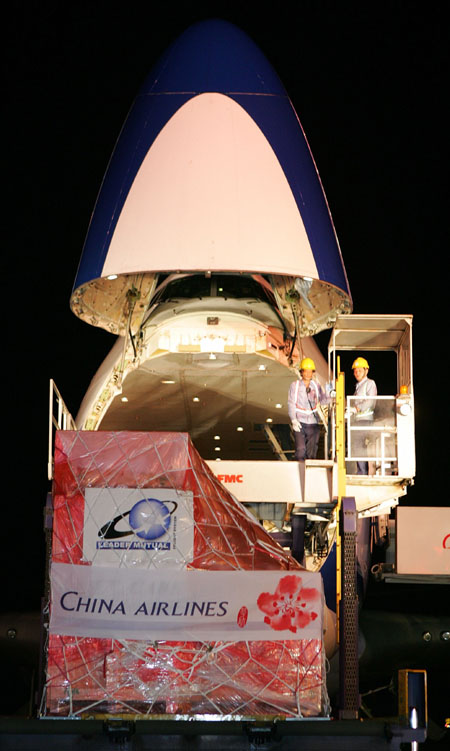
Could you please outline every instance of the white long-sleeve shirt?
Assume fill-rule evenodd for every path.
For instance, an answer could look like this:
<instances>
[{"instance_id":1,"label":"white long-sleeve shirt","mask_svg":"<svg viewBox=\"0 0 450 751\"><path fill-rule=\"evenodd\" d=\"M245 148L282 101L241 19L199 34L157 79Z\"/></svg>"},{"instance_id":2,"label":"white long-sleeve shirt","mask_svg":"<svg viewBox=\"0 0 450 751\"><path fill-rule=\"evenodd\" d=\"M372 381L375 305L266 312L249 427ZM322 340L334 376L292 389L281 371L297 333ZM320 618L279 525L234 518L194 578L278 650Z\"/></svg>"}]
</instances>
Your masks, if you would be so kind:
<instances>
[{"instance_id":1,"label":"white long-sleeve shirt","mask_svg":"<svg viewBox=\"0 0 450 751\"><path fill-rule=\"evenodd\" d=\"M307 392L304 380L296 380L290 386L288 396L288 413L291 421L295 419L304 424L314 424L321 421L318 412L319 403L324 405L330 403L330 398L326 396L321 386L316 381L311 380L309 386L309 394Z\"/></svg>"},{"instance_id":2,"label":"white long-sleeve shirt","mask_svg":"<svg viewBox=\"0 0 450 751\"><path fill-rule=\"evenodd\" d=\"M356 407L357 411L357 415L356 419L363 419L374 420L374 411L376 403L374 399L361 398L359 399L352 400L352 406ZM357 382L355 388L354 395L360 397L368 397L377 395L376 382L366 377L361 381Z\"/></svg>"}]
</instances>

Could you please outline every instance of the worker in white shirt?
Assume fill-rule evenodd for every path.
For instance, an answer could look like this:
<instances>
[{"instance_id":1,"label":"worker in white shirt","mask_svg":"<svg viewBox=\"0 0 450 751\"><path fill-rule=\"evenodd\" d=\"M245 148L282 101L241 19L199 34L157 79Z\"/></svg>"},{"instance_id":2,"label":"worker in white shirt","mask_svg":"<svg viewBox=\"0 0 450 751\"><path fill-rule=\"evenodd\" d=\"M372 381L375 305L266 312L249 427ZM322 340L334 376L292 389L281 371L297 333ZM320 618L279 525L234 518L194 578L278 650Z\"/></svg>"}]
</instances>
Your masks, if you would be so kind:
<instances>
[{"instance_id":1,"label":"worker in white shirt","mask_svg":"<svg viewBox=\"0 0 450 751\"><path fill-rule=\"evenodd\" d=\"M296 449L294 458L298 461L316 458L320 433L321 418L319 414L320 406L329 404L330 399L324 392L320 384L314 380L315 364L311 358L303 358L299 366L301 378L291 384L288 397L288 412L294 433Z\"/></svg>"},{"instance_id":2,"label":"worker in white shirt","mask_svg":"<svg viewBox=\"0 0 450 751\"><path fill-rule=\"evenodd\" d=\"M353 373L356 383L354 395L361 398L351 400L351 421L354 426L358 428L365 426L372 426L373 424L376 400L368 397L377 397L377 387L375 381L367 377L369 369L368 361L364 358L360 356L354 360L352 367ZM352 454L358 456L366 454L373 434L369 431L355 430L352 442ZM373 462L359 460L357 463L357 474L361 474L365 475L369 474L369 463L372 470Z\"/></svg>"}]
</instances>

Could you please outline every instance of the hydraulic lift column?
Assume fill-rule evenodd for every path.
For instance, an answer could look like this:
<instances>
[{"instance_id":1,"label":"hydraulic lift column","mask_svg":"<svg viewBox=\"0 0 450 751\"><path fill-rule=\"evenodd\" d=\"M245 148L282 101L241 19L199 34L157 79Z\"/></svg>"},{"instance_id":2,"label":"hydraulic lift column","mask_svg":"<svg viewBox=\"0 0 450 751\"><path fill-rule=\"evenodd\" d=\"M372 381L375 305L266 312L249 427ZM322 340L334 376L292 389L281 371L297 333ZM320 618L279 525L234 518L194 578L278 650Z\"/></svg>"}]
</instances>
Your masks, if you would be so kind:
<instances>
[{"instance_id":1,"label":"hydraulic lift column","mask_svg":"<svg viewBox=\"0 0 450 751\"><path fill-rule=\"evenodd\" d=\"M358 718L359 702L358 637L358 605L356 563L356 524L357 516L355 498L342 498L340 513L340 524L341 544L340 548L341 566L341 596L339 612L339 719L354 719Z\"/></svg>"},{"instance_id":2,"label":"hydraulic lift column","mask_svg":"<svg viewBox=\"0 0 450 751\"><path fill-rule=\"evenodd\" d=\"M336 456L338 467L338 495L336 541L337 591L336 613L337 617L337 632L339 647L339 719L354 719L358 718L359 704L358 639L358 608L356 562L356 536L357 516L355 499L346 497L345 436L345 376L340 370L340 357L337 361L336 398Z\"/></svg>"}]
</instances>

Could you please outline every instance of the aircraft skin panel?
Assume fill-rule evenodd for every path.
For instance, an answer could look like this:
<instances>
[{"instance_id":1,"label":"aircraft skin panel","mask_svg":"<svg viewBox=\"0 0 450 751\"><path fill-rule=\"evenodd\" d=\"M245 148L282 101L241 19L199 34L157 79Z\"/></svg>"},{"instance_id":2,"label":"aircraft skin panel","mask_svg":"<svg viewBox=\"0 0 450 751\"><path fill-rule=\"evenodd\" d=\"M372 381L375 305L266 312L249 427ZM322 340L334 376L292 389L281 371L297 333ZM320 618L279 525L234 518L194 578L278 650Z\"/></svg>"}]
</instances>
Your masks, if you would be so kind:
<instances>
[{"instance_id":1,"label":"aircraft skin panel","mask_svg":"<svg viewBox=\"0 0 450 751\"><path fill-rule=\"evenodd\" d=\"M212 93L195 97L178 110L153 143L133 183L115 230L101 275L142 272L149 269L162 271L188 265L193 270L256 270L317 278L318 272L302 219L283 171L271 147L255 123L240 106L227 96Z\"/></svg>"},{"instance_id":2,"label":"aircraft skin panel","mask_svg":"<svg viewBox=\"0 0 450 751\"><path fill-rule=\"evenodd\" d=\"M142 87L142 94L166 94L175 91L187 92L216 91L223 93L238 93L247 92L264 96L286 96L286 91L276 72L265 56L248 35L235 25L219 19L210 19L192 25L171 44L162 55Z\"/></svg>"},{"instance_id":3,"label":"aircraft skin panel","mask_svg":"<svg viewBox=\"0 0 450 751\"><path fill-rule=\"evenodd\" d=\"M247 95L234 95L234 99L243 106L258 125L271 145L286 176L306 230L318 270L317 278L342 290L350 296L350 291L340 247L326 197L315 162L299 118L287 94L283 97L262 97Z\"/></svg>"},{"instance_id":4,"label":"aircraft skin panel","mask_svg":"<svg viewBox=\"0 0 450 751\"><path fill-rule=\"evenodd\" d=\"M151 247L147 258L136 260L130 252L118 265L106 259L110 248L115 254L116 235L130 191L148 158L153 159L152 148L171 120L178 121L178 116L191 100L201 99L202 94L215 94L239 105L255 124L248 130L260 140L263 133L284 174L291 191L283 190L284 195L289 194L288 205L296 204L308 242L292 246L289 272L296 276L311 276L339 289L351 300L340 250L318 173L296 113L277 75L255 44L240 30L224 21L204 21L188 29L169 50L146 80L125 124L103 182L89 229L74 288L74 295L82 286L111 273L132 273L137 267L141 272L193 270L203 268L207 271L215 258L218 269L231 268L229 253L240 261L235 271L262 271L275 274L287 271L286 265L279 267L280 241L272 246L271 265L265 269L260 262L252 268L254 240L249 244L250 252L242 253L243 245L228 247L225 255L203 253L199 260L192 259L190 249L195 241L186 236L186 245L172 249L171 265L166 261L163 268L160 249ZM255 211L247 218L242 215L249 204L244 202L241 213L230 222L231 226L222 240L223 220L214 228L214 215L210 213L204 230L222 249L233 234L233 227L244 219L248 227ZM222 191L216 190L218 203L215 209L220 220L225 210ZM161 219L160 235L169 228L165 212ZM269 193L260 207L258 228L265 210ZM311 268L311 252L314 258L315 272L308 275L304 270ZM177 190L188 194L188 185L177 186ZM239 195L234 194L226 199L238 203ZM198 133L199 141L206 129L204 123ZM171 224L178 223L178 216L171 215ZM268 216L279 216L275 207ZM221 184L222 176L216 174L217 185ZM234 115L239 109L229 107ZM159 173L152 179L160 181ZM204 195L205 185L199 194Z\"/></svg>"},{"instance_id":5,"label":"aircraft skin panel","mask_svg":"<svg viewBox=\"0 0 450 751\"><path fill-rule=\"evenodd\" d=\"M138 95L125 122L110 161L99 192L89 226L74 285L74 290L94 279L102 277L104 263L115 228L122 209L134 180L152 144L164 126L181 106L192 98L192 94L175 94L171 96L155 96L151 97Z\"/></svg>"}]
</instances>

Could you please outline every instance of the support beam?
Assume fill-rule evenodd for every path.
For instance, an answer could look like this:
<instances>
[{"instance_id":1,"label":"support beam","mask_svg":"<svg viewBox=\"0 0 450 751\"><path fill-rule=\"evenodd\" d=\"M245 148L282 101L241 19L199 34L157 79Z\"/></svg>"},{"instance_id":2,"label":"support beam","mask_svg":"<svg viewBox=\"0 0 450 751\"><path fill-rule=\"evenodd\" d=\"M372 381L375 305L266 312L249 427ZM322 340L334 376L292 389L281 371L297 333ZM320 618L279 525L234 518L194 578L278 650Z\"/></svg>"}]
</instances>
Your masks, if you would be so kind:
<instances>
[{"instance_id":1,"label":"support beam","mask_svg":"<svg viewBox=\"0 0 450 751\"><path fill-rule=\"evenodd\" d=\"M340 635L339 648L339 719L357 719L360 703L359 690L358 639L358 606L356 552L356 539L357 519L356 506L354 498L342 498L340 517L341 545L341 594L339 616L339 631Z\"/></svg>"}]
</instances>

